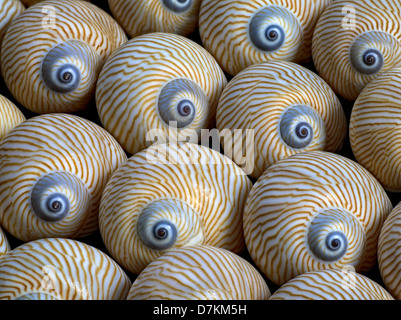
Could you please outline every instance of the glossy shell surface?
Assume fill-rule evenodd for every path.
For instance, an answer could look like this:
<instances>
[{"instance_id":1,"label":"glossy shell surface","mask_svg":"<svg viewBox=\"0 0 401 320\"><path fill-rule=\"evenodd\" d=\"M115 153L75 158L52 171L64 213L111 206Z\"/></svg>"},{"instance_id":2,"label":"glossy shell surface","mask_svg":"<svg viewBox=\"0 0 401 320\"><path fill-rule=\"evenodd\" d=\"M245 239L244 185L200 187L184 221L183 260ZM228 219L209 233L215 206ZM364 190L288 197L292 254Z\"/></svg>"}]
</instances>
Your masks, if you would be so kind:
<instances>
[{"instance_id":1,"label":"glossy shell surface","mask_svg":"<svg viewBox=\"0 0 401 320\"><path fill-rule=\"evenodd\" d=\"M25 116L22 112L16 105L3 95L0 95L0 142L4 137L4 136L10 132L14 128L26 120Z\"/></svg>"}]
</instances>

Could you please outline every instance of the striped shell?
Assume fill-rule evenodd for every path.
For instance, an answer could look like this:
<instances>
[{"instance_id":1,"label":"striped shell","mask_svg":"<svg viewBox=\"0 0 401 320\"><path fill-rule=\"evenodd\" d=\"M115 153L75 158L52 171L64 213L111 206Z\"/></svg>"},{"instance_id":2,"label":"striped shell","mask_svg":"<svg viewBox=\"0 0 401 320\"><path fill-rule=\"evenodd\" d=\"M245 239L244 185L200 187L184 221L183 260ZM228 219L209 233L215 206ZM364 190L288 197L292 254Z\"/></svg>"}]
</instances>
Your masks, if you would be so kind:
<instances>
[{"instance_id":1,"label":"striped shell","mask_svg":"<svg viewBox=\"0 0 401 320\"><path fill-rule=\"evenodd\" d=\"M344 270L320 270L308 272L290 280L278 289L268 300L394 300L390 293L385 290L382 286L364 275L358 273L352 272L352 268L344 268Z\"/></svg>"},{"instance_id":2,"label":"striped shell","mask_svg":"<svg viewBox=\"0 0 401 320\"><path fill-rule=\"evenodd\" d=\"M110 254L128 271L138 274L153 260L173 248L201 244L217 246L240 254L245 247L242 228L242 215L246 199L251 188L251 181L237 165L217 151L193 143L181 143L179 144L161 144L152 146L135 154L116 170L105 188L100 205L99 222L102 238Z\"/></svg>"},{"instance_id":3,"label":"striped shell","mask_svg":"<svg viewBox=\"0 0 401 320\"><path fill-rule=\"evenodd\" d=\"M80 117L71 115L54 113L30 118L9 133L0 143L0 220L3 227L14 236L24 241L28 241L48 237L59 237L78 238L86 236L98 229L98 211L101 194L109 178L116 168L126 160L126 154L110 134L98 125Z\"/></svg>"},{"instance_id":4,"label":"striped shell","mask_svg":"<svg viewBox=\"0 0 401 320\"><path fill-rule=\"evenodd\" d=\"M1 258L1 257L10 251L11 247L6 235L2 228L0 226L0 260Z\"/></svg>"},{"instance_id":5,"label":"striped shell","mask_svg":"<svg viewBox=\"0 0 401 320\"><path fill-rule=\"evenodd\" d=\"M2 40L9 26L14 19L26 10L24 6L20 0L0 0L0 46L2 42Z\"/></svg>"},{"instance_id":6,"label":"striped shell","mask_svg":"<svg viewBox=\"0 0 401 320\"><path fill-rule=\"evenodd\" d=\"M13 27L9 29L4 38L1 56L1 67L5 82L13 96L26 108L37 113L66 112L75 112L86 108L94 94L98 74L106 58L118 47L128 39L123 30L111 16L97 6L85 1L63 0L65 1L48 1L32 6L14 20Z\"/></svg>"},{"instance_id":7,"label":"striped shell","mask_svg":"<svg viewBox=\"0 0 401 320\"><path fill-rule=\"evenodd\" d=\"M15 127L25 121L26 119L24 115L18 107L7 98L4 96L0 95L0 141Z\"/></svg>"},{"instance_id":8,"label":"striped shell","mask_svg":"<svg viewBox=\"0 0 401 320\"><path fill-rule=\"evenodd\" d=\"M227 81L226 77L215 60L208 52L195 42L182 36L165 33L150 33L130 40L114 52L106 62L99 76L96 93L96 99L98 114L103 125L120 143L127 152L133 154L153 144L155 134L162 140L169 136L169 130L175 129L185 142L187 135L193 140L193 135L200 136L201 129L212 126L219 97Z\"/></svg>"},{"instance_id":9,"label":"striped shell","mask_svg":"<svg viewBox=\"0 0 401 320\"><path fill-rule=\"evenodd\" d=\"M235 75L243 69L251 65L272 59L286 60L296 62L303 62L311 59L311 50L313 31L318 19L327 6L331 3L331 0L318 0L314 1L294 0L290 1L286 0L202 0L199 19L199 31L203 45L209 50L227 73Z\"/></svg>"},{"instance_id":10,"label":"striped shell","mask_svg":"<svg viewBox=\"0 0 401 320\"><path fill-rule=\"evenodd\" d=\"M255 262L268 278L276 284L281 285L299 274L320 269L342 268L347 265L354 266L357 272L369 271L376 263L377 243L380 230L387 216L392 209L392 204L385 191L376 179L364 168L350 159L332 153L320 151L312 151L295 155L278 162L267 169L255 184L250 192L244 212L244 231L246 244L250 254Z\"/></svg>"},{"instance_id":11,"label":"striped shell","mask_svg":"<svg viewBox=\"0 0 401 320\"><path fill-rule=\"evenodd\" d=\"M401 203L399 203L390 214L386 220L381 230L378 243L378 264L382 280L387 289L396 299L401 300L401 294L401 240L400 236L401 230Z\"/></svg>"},{"instance_id":12,"label":"striped shell","mask_svg":"<svg viewBox=\"0 0 401 320\"><path fill-rule=\"evenodd\" d=\"M96 248L76 240L56 238L42 239L23 244L16 248L0 259L0 300L125 300L132 283L121 267L108 256Z\"/></svg>"},{"instance_id":13,"label":"striped shell","mask_svg":"<svg viewBox=\"0 0 401 320\"><path fill-rule=\"evenodd\" d=\"M300 152L315 150L339 151L342 147L347 131L347 121L341 103L328 85L313 72L295 63L276 60L272 60L246 68L234 77L225 88L220 98L216 115L216 125L224 138L224 130L229 129L228 133L236 129L242 129L242 144L246 139L247 130L253 130L255 148L253 172L249 167L249 174L256 178L260 176L267 168L279 160ZM240 141L234 139L232 150L238 149L233 158L235 162L237 157L242 158L242 150ZM223 148L226 149L224 140Z\"/></svg>"},{"instance_id":14,"label":"striped shell","mask_svg":"<svg viewBox=\"0 0 401 320\"><path fill-rule=\"evenodd\" d=\"M128 36L132 38L144 34L154 32L162 32L178 34L184 36L188 35L194 31L198 25L199 7L202 0L149 0L145 1L139 0L108 0L108 5L113 16L116 20L124 29Z\"/></svg>"},{"instance_id":15,"label":"striped shell","mask_svg":"<svg viewBox=\"0 0 401 320\"><path fill-rule=\"evenodd\" d=\"M401 68L395 68L380 75L366 86L360 94L354 104L351 115L350 122L350 141L353 153L357 161L372 173L383 186L386 190L394 192L401 192L401 131L400 127L401 123L401 94L398 89L401 85Z\"/></svg>"},{"instance_id":16,"label":"striped shell","mask_svg":"<svg viewBox=\"0 0 401 320\"><path fill-rule=\"evenodd\" d=\"M41 2L46 0L21 0L22 3L27 7L29 7L40 2ZM90 3L90 0L82 0L85 1L89 1ZM61 0L63 1L65 0Z\"/></svg>"},{"instance_id":17,"label":"striped shell","mask_svg":"<svg viewBox=\"0 0 401 320\"><path fill-rule=\"evenodd\" d=\"M381 73L401 64L401 27L400 22L401 8L398 1L392 0L377 1L373 0L362 1L354 0L335 1L321 16L316 26L313 38L312 53L315 66L319 74L333 89L336 93L349 100L355 100L365 85L374 79Z\"/></svg>"},{"instance_id":18,"label":"striped shell","mask_svg":"<svg viewBox=\"0 0 401 320\"><path fill-rule=\"evenodd\" d=\"M179 248L165 254L149 264L135 280L128 295L126 300L148 300L152 299L163 300L265 300L270 297L270 291L262 276L249 262L237 255L224 249L205 245Z\"/></svg>"}]
</instances>

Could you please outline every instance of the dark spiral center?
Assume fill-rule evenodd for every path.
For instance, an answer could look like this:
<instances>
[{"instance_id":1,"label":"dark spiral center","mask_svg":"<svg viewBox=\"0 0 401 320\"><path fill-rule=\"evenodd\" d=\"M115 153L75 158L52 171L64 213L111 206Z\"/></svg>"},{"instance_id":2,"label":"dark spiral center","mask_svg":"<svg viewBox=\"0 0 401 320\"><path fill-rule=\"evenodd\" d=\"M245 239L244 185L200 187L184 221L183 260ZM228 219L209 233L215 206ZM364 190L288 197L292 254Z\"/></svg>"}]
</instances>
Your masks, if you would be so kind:
<instances>
[{"instance_id":1,"label":"dark spiral center","mask_svg":"<svg viewBox=\"0 0 401 320\"><path fill-rule=\"evenodd\" d=\"M166 238L168 236L168 232L166 228L161 227L156 230L155 235L157 238L161 240Z\"/></svg>"},{"instance_id":2,"label":"dark spiral center","mask_svg":"<svg viewBox=\"0 0 401 320\"><path fill-rule=\"evenodd\" d=\"M274 30L272 30L268 32L267 37L269 40L273 41L277 39L278 37L278 32Z\"/></svg>"},{"instance_id":3,"label":"dark spiral center","mask_svg":"<svg viewBox=\"0 0 401 320\"><path fill-rule=\"evenodd\" d=\"M194 107L191 101L187 100L182 100L178 105L178 107L177 107L179 115L184 117L189 116L194 108Z\"/></svg>"},{"instance_id":4,"label":"dark spiral center","mask_svg":"<svg viewBox=\"0 0 401 320\"><path fill-rule=\"evenodd\" d=\"M376 62L376 57L372 54L367 54L364 59L364 62L368 65L370 66L375 64Z\"/></svg>"},{"instance_id":5,"label":"dark spiral center","mask_svg":"<svg viewBox=\"0 0 401 320\"><path fill-rule=\"evenodd\" d=\"M303 123L299 123L296 128L296 134L299 138L304 139L308 137L310 132L311 128L309 124L305 122L301 122Z\"/></svg>"},{"instance_id":6,"label":"dark spiral center","mask_svg":"<svg viewBox=\"0 0 401 320\"><path fill-rule=\"evenodd\" d=\"M335 240L332 240L331 245L332 248L336 249L340 247L341 246L341 242L337 239L333 239Z\"/></svg>"}]
</instances>

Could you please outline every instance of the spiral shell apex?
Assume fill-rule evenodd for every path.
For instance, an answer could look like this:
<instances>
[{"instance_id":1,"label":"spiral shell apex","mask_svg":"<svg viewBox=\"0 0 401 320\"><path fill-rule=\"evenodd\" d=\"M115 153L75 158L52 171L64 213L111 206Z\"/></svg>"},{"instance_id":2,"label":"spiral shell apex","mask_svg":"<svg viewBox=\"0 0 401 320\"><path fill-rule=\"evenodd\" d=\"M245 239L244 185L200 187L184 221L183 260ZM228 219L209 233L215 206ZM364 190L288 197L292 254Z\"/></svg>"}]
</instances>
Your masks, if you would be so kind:
<instances>
[{"instance_id":1,"label":"spiral shell apex","mask_svg":"<svg viewBox=\"0 0 401 320\"><path fill-rule=\"evenodd\" d=\"M32 111L38 113L66 112L70 113L86 109L95 92L96 81L101 68L105 60L113 51L127 40L125 33L113 18L100 8L88 2L82 1L64 0L66 1L46 1L30 7L13 21L13 27L9 29L4 38L1 56L1 66L5 82L11 93L23 106Z\"/></svg>"},{"instance_id":2,"label":"spiral shell apex","mask_svg":"<svg viewBox=\"0 0 401 320\"><path fill-rule=\"evenodd\" d=\"M26 119L24 115L17 106L4 96L0 95L0 141L15 127L25 121Z\"/></svg>"},{"instance_id":3,"label":"spiral shell apex","mask_svg":"<svg viewBox=\"0 0 401 320\"><path fill-rule=\"evenodd\" d=\"M369 278L350 269L346 269L340 270L318 270L305 273L290 280L273 293L269 300L394 300L391 294L385 290L382 286Z\"/></svg>"},{"instance_id":4,"label":"spiral shell apex","mask_svg":"<svg viewBox=\"0 0 401 320\"><path fill-rule=\"evenodd\" d=\"M154 32L162 32L178 34L184 36L188 35L193 32L198 25L199 7L202 0L151 0L146 2L139 0L109 0L108 3L113 16L124 29L131 38L144 34Z\"/></svg>"},{"instance_id":5,"label":"spiral shell apex","mask_svg":"<svg viewBox=\"0 0 401 320\"><path fill-rule=\"evenodd\" d=\"M128 153L133 154L151 145L157 139L167 141L173 128L179 140L187 141L188 136L192 142L199 139L201 130L212 126L219 97L227 81L226 77L215 60L208 52L195 42L182 36L165 33L152 33L131 39L114 52L106 62L99 76L96 93L96 101L98 113L103 126L116 138Z\"/></svg>"},{"instance_id":6,"label":"spiral shell apex","mask_svg":"<svg viewBox=\"0 0 401 320\"><path fill-rule=\"evenodd\" d=\"M238 74L227 84L220 98L216 114L216 125L224 139L225 133L237 129L242 129L242 142L246 141L247 130L252 130L254 137L254 164L253 171L249 170L251 175L257 179L266 169L277 161L297 153L314 150L340 151L347 132L347 121L341 103L329 86L313 72L297 64L285 61L272 60L246 68ZM229 147L233 149L242 143L234 139ZM226 151L226 140L223 147Z\"/></svg>"},{"instance_id":7,"label":"spiral shell apex","mask_svg":"<svg viewBox=\"0 0 401 320\"><path fill-rule=\"evenodd\" d=\"M325 8L330 4L330 0L307 1L295 0L291 1L277 0L243 0L239 1L227 0L218 1L212 0L202 0L199 19L199 31L203 45L212 53L224 70L231 75L235 75L248 66L272 59L286 60L296 62L303 62L311 59L311 46L314 27Z\"/></svg>"},{"instance_id":8,"label":"spiral shell apex","mask_svg":"<svg viewBox=\"0 0 401 320\"><path fill-rule=\"evenodd\" d=\"M333 89L336 93L349 100L355 100L365 86L380 74L393 68L401 65L401 35L398 31L400 27L399 17L401 12L398 1L391 0L379 1L359 1L355 0L347 1L334 1L321 16L315 28L312 45L313 60L318 73Z\"/></svg>"},{"instance_id":9,"label":"spiral shell apex","mask_svg":"<svg viewBox=\"0 0 401 320\"><path fill-rule=\"evenodd\" d=\"M87 120L76 116L61 113L44 115L28 119L7 135L0 143L0 206L2 226L14 236L24 241L29 241L47 237L58 237L79 238L89 235L98 229L98 211L101 194L109 178L116 168L126 160L126 156L122 148L108 132L99 126Z\"/></svg>"},{"instance_id":10,"label":"spiral shell apex","mask_svg":"<svg viewBox=\"0 0 401 320\"><path fill-rule=\"evenodd\" d=\"M251 187L251 181L237 165L219 152L196 144L188 143L154 145L135 154L116 170L104 190L100 205L99 224L102 238L109 252L126 270L138 274L153 260L166 252L175 248L200 244L218 246L237 253L244 251L245 244L242 232L242 214L246 199Z\"/></svg>"},{"instance_id":11,"label":"spiral shell apex","mask_svg":"<svg viewBox=\"0 0 401 320\"><path fill-rule=\"evenodd\" d=\"M369 83L360 94L354 104L351 115L350 122L350 140L353 153L357 161L372 173L385 189L392 192L401 192L401 155L400 151L401 145L401 132L400 128L401 120L401 93L394 89L401 85L401 68L393 68L393 69L380 75Z\"/></svg>"},{"instance_id":12,"label":"spiral shell apex","mask_svg":"<svg viewBox=\"0 0 401 320\"><path fill-rule=\"evenodd\" d=\"M246 244L250 254L255 262L268 278L275 283L280 285L300 274L319 269L340 269L347 265L352 266L359 272L369 271L376 264L377 242L381 227L392 209L392 203L380 183L364 168L350 159L332 153L320 151L312 151L294 155L278 162L268 168L255 184L250 192L244 212L244 231Z\"/></svg>"},{"instance_id":13,"label":"spiral shell apex","mask_svg":"<svg viewBox=\"0 0 401 320\"><path fill-rule=\"evenodd\" d=\"M87 244L71 239L50 238L33 241L19 246L0 259L0 300L122 300L126 298L132 283L121 267L108 256L101 251Z\"/></svg>"},{"instance_id":14,"label":"spiral shell apex","mask_svg":"<svg viewBox=\"0 0 401 320\"><path fill-rule=\"evenodd\" d=\"M260 274L249 262L237 255L225 249L203 245L179 248L165 254L149 264L136 279L132 286L126 300L142 300L153 299L176 300L265 300L270 297L270 291L266 283Z\"/></svg>"}]
</instances>

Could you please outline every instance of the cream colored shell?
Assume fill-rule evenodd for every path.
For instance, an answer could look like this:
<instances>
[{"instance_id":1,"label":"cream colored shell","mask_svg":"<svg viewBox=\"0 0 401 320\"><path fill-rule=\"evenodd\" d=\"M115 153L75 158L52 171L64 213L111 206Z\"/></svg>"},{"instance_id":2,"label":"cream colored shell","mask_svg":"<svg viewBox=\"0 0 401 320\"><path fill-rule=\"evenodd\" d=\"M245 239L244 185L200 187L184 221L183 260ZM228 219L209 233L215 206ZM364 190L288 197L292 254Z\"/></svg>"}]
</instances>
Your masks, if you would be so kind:
<instances>
[{"instance_id":1,"label":"cream colored shell","mask_svg":"<svg viewBox=\"0 0 401 320\"><path fill-rule=\"evenodd\" d=\"M237 165L217 151L192 143L154 145L134 155L116 170L104 190L100 205L99 222L102 238L109 252L126 270L138 274L152 261L166 252L178 247L202 244L217 246L238 253L243 251L245 244L242 232L242 215L246 199L251 188L251 181ZM157 229L167 231L165 239L158 236Z\"/></svg>"},{"instance_id":2,"label":"cream colored shell","mask_svg":"<svg viewBox=\"0 0 401 320\"><path fill-rule=\"evenodd\" d=\"M278 162L267 169L255 184L250 192L244 212L244 231L246 244L250 254L263 273L274 283L281 285L300 274L320 269L341 269L345 266L353 266L358 273L370 270L376 263L378 238L382 225L393 207L388 195L376 179L364 168L348 158L332 153L320 151L312 151L294 155Z\"/></svg>"},{"instance_id":3,"label":"cream colored shell","mask_svg":"<svg viewBox=\"0 0 401 320\"><path fill-rule=\"evenodd\" d=\"M345 269L341 270L320 270L308 272L298 276L284 284L273 293L269 300L364 300L394 300L391 294L384 288L376 282L361 274L356 273L351 269Z\"/></svg>"},{"instance_id":4,"label":"cream colored shell","mask_svg":"<svg viewBox=\"0 0 401 320\"><path fill-rule=\"evenodd\" d=\"M20 0L0 0L0 46L1 44L4 36L9 26L14 19L26 10L23 4Z\"/></svg>"},{"instance_id":5,"label":"cream colored shell","mask_svg":"<svg viewBox=\"0 0 401 320\"><path fill-rule=\"evenodd\" d=\"M149 0L145 1L139 0L108 0L108 4L113 16L131 38L147 33L156 32L164 32L178 34L184 36L188 35L194 31L198 25L199 9L201 0Z\"/></svg>"},{"instance_id":6,"label":"cream colored shell","mask_svg":"<svg viewBox=\"0 0 401 320\"><path fill-rule=\"evenodd\" d=\"M385 221L380 233L378 245L378 263L381 277L387 290L399 301L401 298L401 277L400 279L401 245L400 235L401 229L401 204L399 203L393 210Z\"/></svg>"},{"instance_id":7,"label":"cream colored shell","mask_svg":"<svg viewBox=\"0 0 401 320\"><path fill-rule=\"evenodd\" d=\"M26 120L25 116L22 112L16 105L3 95L0 95L0 140L15 127L20 124Z\"/></svg>"},{"instance_id":8,"label":"cream colored shell","mask_svg":"<svg viewBox=\"0 0 401 320\"><path fill-rule=\"evenodd\" d=\"M13 27L9 29L4 38L1 56L1 66L4 79L7 86L15 98L26 108L37 113L66 112L74 112L87 108L90 101L94 94L97 77L104 62L113 51L128 39L123 30L111 16L94 4L84 1L64 0L66 1L48 1L39 3L29 8L14 20Z\"/></svg>"},{"instance_id":9,"label":"cream colored shell","mask_svg":"<svg viewBox=\"0 0 401 320\"><path fill-rule=\"evenodd\" d=\"M0 226L0 258L8 252L10 251L11 247L6 235L2 228Z\"/></svg>"},{"instance_id":10,"label":"cream colored shell","mask_svg":"<svg viewBox=\"0 0 401 320\"><path fill-rule=\"evenodd\" d=\"M21 1L25 6L29 7L37 3L44 1L45 0L21 0ZM90 0L82 0L85 1L89 1L90 3ZM63 1L65 0L61 0Z\"/></svg>"},{"instance_id":11,"label":"cream colored shell","mask_svg":"<svg viewBox=\"0 0 401 320\"><path fill-rule=\"evenodd\" d=\"M313 31L319 17L331 2L331 0L306 1L300 0L242 0L238 1L228 0L202 0L199 19L199 31L203 45L209 50L227 73L235 75L243 69L251 65L271 59L277 59L298 62L303 62L311 59L311 50ZM280 37L272 38L267 38L268 30L273 26L279 27L282 34L280 43Z\"/></svg>"},{"instance_id":12,"label":"cream colored shell","mask_svg":"<svg viewBox=\"0 0 401 320\"><path fill-rule=\"evenodd\" d=\"M188 247L179 248L165 254L149 264L135 280L128 295L126 300L147 300L151 299L164 300L265 300L270 297L270 291L262 276L249 262L237 255L225 249L204 245L199 245Z\"/></svg>"},{"instance_id":13,"label":"cream colored shell","mask_svg":"<svg viewBox=\"0 0 401 320\"><path fill-rule=\"evenodd\" d=\"M401 8L398 1L392 0L377 1L373 0L364 1L352 0L335 1L321 16L315 28L312 45L312 53L315 66L319 74L333 89L336 93L349 100L355 100L365 85L374 79L381 73L389 70L394 67L401 66L401 34L400 22Z\"/></svg>"},{"instance_id":14,"label":"cream colored shell","mask_svg":"<svg viewBox=\"0 0 401 320\"><path fill-rule=\"evenodd\" d=\"M76 240L55 238L42 239L23 244L16 248L0 259L0 300L125 300L132 283L122 268L108 256L97 248Z\"/></svg>"},{"instance_id":15,"label":"cream colored shell","mask_svg":"<svg viewBox=\"0 0 401 320\"><path fill-rule=\"evenodd\" d=\"M394 68L380 75L366 86L360 94L354 104L351 115L349 136L353 153L357 161L372 173L385 189L392 192L401 192L401 131L400 127L401 123L401 94L397 88L401 86L401 68Z\"/></svg>"},{"instance_id":16,"label":"cream colored shell","mask_svg":"<svg viewBox=\"0 0 401 320\"><path fill-rule=\"evenodd\" d=\"M265 62L251 66L243 70L232 79L225 88L219 100L216 116L216 125L223 138L225 129L231 138L231 132L236 129L241 129L243 134L233 141L233 147L228 143L231 148L240 152L238 159L242 159L242 148L237 147L245 143L254 143L253 168L249 167L249 174L257 179L267 168L279 160L300 152L315 150L322 150L334 152L341 150L347 131L347 121L341 103L330 87L318 76L311 71L297 64L291 62L275 60ZM254 140L246 140L247 130L252 130ZM308 133L302 136L302 128ZM234 151L233 156L235 162L237 155ZM224 150L227 142L223 141ZM237 140L242 137L242 141Z\"/></svg>"},{"instance_id":17,"label":"cream colored shell","mask_svg":"<svg viewBox=\"0 0 401 320\"><path fill-rule=\"evenodd\" d=\"M126 160L126 156L122 148L108 132L94 123L81 117L65 114L54 113L30 118L9 133L0 143L0 214L2 226L14 236L24 241L28 241L46 237L62 237L77 238L86 236L98 229L98 211L101 194L107 182L114 170Z\"/></svg>"},{"instance_id":18,"label":"cream colored shell","mask_svg":"<svg viewBox=\"0 0 401 320\"><path fill-rule=\"evenodd\" d=\"M213 57L203 48L198 44L191 40L179 35L164 33L150 33L130 40L114 52L106 62L99 76L96 92L96 101L99 117L103 125L120 143L128 153L133 154L149 146L154 142L170 139L170 129L186 142L188 136L192 141L198 141L202 129L213 126L218 99L227 82L225 75ZM179 107L181 102L188 102L190 113L179 113Z\"/></svg>"}]
</instances>

